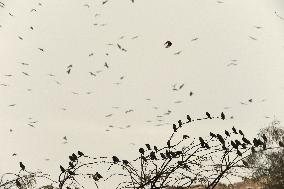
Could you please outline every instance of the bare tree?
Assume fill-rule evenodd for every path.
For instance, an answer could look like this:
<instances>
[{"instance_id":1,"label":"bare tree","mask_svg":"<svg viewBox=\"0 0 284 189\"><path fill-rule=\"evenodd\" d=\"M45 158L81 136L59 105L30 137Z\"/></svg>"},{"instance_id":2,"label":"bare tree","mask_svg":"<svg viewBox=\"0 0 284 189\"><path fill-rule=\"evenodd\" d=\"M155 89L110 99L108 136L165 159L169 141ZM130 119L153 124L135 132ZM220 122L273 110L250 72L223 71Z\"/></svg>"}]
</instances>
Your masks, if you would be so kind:
<instances>
[{"instance_id":1,"label":"bare tree","mask_svg":"<svg viewBox=\"0 0 284 189\"><path fill-rule=\"evenodd\" d=\"M243 176L244 172L250 166L246 160L249 155L268 150L280 148L277 146L270 147L264 137L255 138L251 141L245 137L244 133L234 127L229 131L226 130L222 133L210 133L208 137L202 137L194 138L181 132L182 136L177 135L182 127L191 124L192 120L188 115L186 123L180 120L175 124L173 124L173 132L163 147L152 144L146 144L138 149L139 154L137 158L132 160L121 159L117 156L107 157L91 157L79 151L70 155L68 164L60 167L61 172L56 182L48 178L49 177L41 173L32 173L22 170L25 174L21 176L16 174L9 179L4 180L0 182L0 187L4 186L6 189L15 188L24 189L28 188L26 182L16 182L21 180L28 175L32 175L35 180L43 177L52 183L43 187L51 187L55 186L60 189L69 189L84 188L85 179L91 180L98 189L101 183L110 182L110 185L117 189L129 188L136 189L159 189L168 188L173 186L183 188L201 184L207 189L211 189L215 188L221 179L229 179L233 176ZM207 117L202 119L213 119L208 112ZM222 113L220 118L224 120L226 116ZM115 184L115 179L120 181ZM37 186L36 188L42 188L42 186Z\"/></svg>"}]
</instances>

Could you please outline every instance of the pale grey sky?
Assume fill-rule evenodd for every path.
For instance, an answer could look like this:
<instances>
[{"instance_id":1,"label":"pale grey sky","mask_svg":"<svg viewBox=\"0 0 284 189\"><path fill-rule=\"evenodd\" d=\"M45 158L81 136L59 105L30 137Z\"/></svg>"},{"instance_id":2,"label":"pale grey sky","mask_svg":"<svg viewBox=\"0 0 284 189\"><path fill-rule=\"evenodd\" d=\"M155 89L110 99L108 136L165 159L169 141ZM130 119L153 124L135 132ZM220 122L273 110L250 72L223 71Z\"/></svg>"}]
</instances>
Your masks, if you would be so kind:
<instances>
[{"instance_id":1,"label":"pale grey sky","mask_svg":"<svg viewBox=\"0 0 284 189\"><path fill-rule=\"evenodd\" d=\"M58 164L64 163L70 153L79 149L87 153L105 155L119 154L125 157L132 157L137 151L139 144L155 142L161 143L171 130L171 124L189 114L193 117L203 117L206 111L218 116L222 111L229 117L234 115L234 119L205 121L194 124L190 130L190 135L208 134L210 130L219 131L230 128L234 125L251 136L272 121L274 116L282 122L284 118L284 19L284 0L222 0L222 4L214 0L136 0L134 4L129 0L111 0L103 6L100 0L73 1L69 0L5 0L5 8L0 9L0 113L0 144L2 145L0 157L0 174L9 170L18 170L18 161L24 161L27 167L44 169L52 172L59 171ZM172 91L172 85L184 85L180 91ZM164 48L164 44L168 39L174 44L169 48ZM128 51L123 53L117 46L117 42ZM70 75L66 73L69 64L73 65ZM68 144L63 144L63 136L67 136ZM36 121L33 128L27 124ZM164 115L168 110L173 112L169 115ZM109 66L108 70L104 65L105 61ZM21 72L29 73L28 77ZM88 72L96 73L95 77ZM126 114L129 109L135 110ZM179 55L173 54L181 50ZM12 158L13 153L19 154ZM44 49L43 53L38 48Z\"/></svg>"}]
</instances>

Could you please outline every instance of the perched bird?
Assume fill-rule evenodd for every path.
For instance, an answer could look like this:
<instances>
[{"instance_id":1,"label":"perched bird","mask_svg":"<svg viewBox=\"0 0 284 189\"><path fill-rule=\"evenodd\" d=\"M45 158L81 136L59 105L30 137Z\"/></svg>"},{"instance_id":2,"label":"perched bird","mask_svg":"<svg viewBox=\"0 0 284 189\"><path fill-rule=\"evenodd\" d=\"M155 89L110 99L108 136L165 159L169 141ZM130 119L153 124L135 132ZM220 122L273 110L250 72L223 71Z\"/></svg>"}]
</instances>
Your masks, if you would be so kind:
<instances>
[{"instance_id":1,"label":"perched bird","mask_svg":"<svg viewBox=\"0 0 284 189\"><path fill-rule=\"evenodd\" d=\"M191 96L194 94L191 90L189 94Z\"/></svg>"},{"instance_id":2,"label":"perched bird","mask_svg":"<svg viewBox=\"0 0 284 189\"><path fill-rule=\"evenodd\" d=\"M225 134L229 137L230 137L230 133L226 130L225 129Z\"/></svg>"},{"instance_id":3,"label":"perched bird","mask_svg":"<svg viewBox=\"0 0 284 189\"><path fill-rule=\"evenodd\" d=\"M170 41L166 41L164 44L166 49L167 48L168 48L172 46L172 42Z\"/></svg>"},{"instance_id":4,"label":"perched bird","mask_svg":"<svg viewBox=\"0 0 284 189\"><path fill-rule=\"evenodd\" d=\"M78 151L78 153L79 157L84 156L84 153L80 151Z\"/></svg>"},{"instance_id":5,"label":"perched bird","mask_svg":"<svg viewBox=\"0 0 284 189\"><path fill-rule=\"evenodd\" d=\"M157 160L157 158L154 151L152 151L151 153L150 151L150 156L151 160Z\"/></svg>"},{"instance_id":6,"label":"perched bird","mask_svg":"<svg viewBox=\"0 0 284 189\"><path fill-rule=\"evenodd\" d=\"M119 160L118 157L114 156L113 155L112 159L115 165L116 164L120 161Z\"/></svg>"},{"instance_id":7,"label":"perched bird","mask_svg":"<svg viewBox=\"0 0 284 189\"><path fill-rule=\"evenodd\" d=\"M234 143L236 142L232 141L231 140L231 144L233 148L238 149L238 145Z\"/></svg>"},{"instance_id":8,"label":"perched bird","mask_svg":"<svg viewBox=\"0 0 284 189\"><path fill-rule=\"evenodd\" d=\"M214 133L210 132L210 136L213 138L217 137L216 136Z\"/></svg>"},{"instance_id":9,"label":"perched bird","mask_svg":"<svg viewBox=\"0 0 284 189\"><path fill-rule=\"evenodd\" d=\"M246 144L250 144L251 146L251 142L247 139L244 137L242 139Z\"/></svg>"},{"instance_id":10,"label":"perched bird","mask_svg":"<svg viewBox=\"0 0 284 189\"><path fill-rule=\"evenodd\" d=\"M237 131L233 125L232 129L234 134L238 134Z\"/></svg>"},{"instance_id":11,"label":"perched bird","mask_svg":"<svg viewBox=\"0 0 284 189\"><path fill-rule=\"evenodd\" d=\"M221 115L221 119L224 120L225 120L225 115L222 111Z\"/></svg>"},{"instance_id":12,"label":"perched bird","mask_svg":"<svg viewBox=\"0 0 284 189\"><path fill-rule=\"evenodd\" d=\"M237 149L237 154L240 156L242 156L242 153L238 150Z\"/></svg>"},{"instance_id":13,"label":"perched bird","mask_svg":"<svg viewBox=\"0 0 284 189\"><path fill-rule=\"evenodd\" d=\"M21 170L25 171L25 165L21 162L19 163L20 165Z\"/></svg>"},{"instance_id":14,"label":"perched bird","mask_svg":"<svg viewBox=\"0 0 284 189\"><path fill-rule=\"evenodd\" d=\"M192 120L190 116L188 114L187 116L187 121L188 119L187 123L191 122Z\"/></svg>"},{"instance_id":15,"label":"perched bird","mask_svg":"<svg viewBox=\"0 0 284 189\"><path fill-rule=\"evenodd\" d=\"M217 134L217 137L219 141L223 144L225 144L225 141L223 137L219 134Z\"/></svg>"},{"instance_id":16,"label":"perched bird","mask_svg":"<svg viewBox=\"0 0 284 189\"><path fill-rule=\"evenodd\" d=\"M151 150L150 144L145 144L148 150Z\"/></svg>"},{"instance_id":17,"label":"perched bird","mask_svg":"<svg viewBox=\"0 0 284 189\"><path fill-rule=\"evenodd\" d=\"M143 148L139 148L139 152L144 155L145 151Z\"/></svg>"},{"instance_id":18,"label":"perched bird","mask_svg":"<svg viewBox=\"0 0 284 189\"><path fill-rule=\"evenodd\" d=\"M206 116L210 119L212 119L212 118L209 112L206 112Z\"/></svg>"},{"instance_id":19,"label":"perched bird","mask_svg":"<svg viewBox=\"0 0 284 189\"><path fill-rule=\"evenodd\" d=\"M239 130L239 134L243 135L244 137L244 132L243 134L242 130Z\"/></svg>"},{"instance_id":20,"label":"perched bird","mask_svg":"<svg viewBox=\"0 0 284 189\"><path fill-rule=\"evenodd\" d=\"M154 149L157 153L158 151L158 150L157 146L154 146Z\"/></svg>"},{"instance_id":21,"label":"perched bird","mask_svg":"<svg viewBox=\"0 0 284 189\"><path fill-rule=\"evenodd\" d=\"M183 124L181 120L178 120L179 127L182 127Z\"/></svg>"},{"instance_id":22,"label":"perched bird","mask_svg":"<svg viewBox=\"0 0 284 189\"><path fill-rule=\"evenodd\" d=\"M122 160L122 162L124 165L128 165L130 163L126 160Z\"/></svg>"},{"instance_id":23,"label":"perched bird","mask_svg":"<svg viewBox=\"0 0 284 189\"><path fill-rule=\"evenodd\" d=\"M66 171L64 167L60 165L60 169L63 174L65 171Z\"/></svg>"},{"instance_id":24,"label":"perched bird","mask_svg":"<svg viewBox=\"0 0 284 189\"><path fill-rule=\"evenodd\" d=\"M177 128L176 124L173 124L173 128L174 132L177 132Z\"/></svg>"},{"instance_id":25,"label":"perched bird","mask_svg":"<svg viewBox=\"0 0 284 189\"><path fill-rule=\"evenodd\" d=\"M109 66L106 61L104 65L106 68L109 68Z\"/></svg>"}]
</instances>

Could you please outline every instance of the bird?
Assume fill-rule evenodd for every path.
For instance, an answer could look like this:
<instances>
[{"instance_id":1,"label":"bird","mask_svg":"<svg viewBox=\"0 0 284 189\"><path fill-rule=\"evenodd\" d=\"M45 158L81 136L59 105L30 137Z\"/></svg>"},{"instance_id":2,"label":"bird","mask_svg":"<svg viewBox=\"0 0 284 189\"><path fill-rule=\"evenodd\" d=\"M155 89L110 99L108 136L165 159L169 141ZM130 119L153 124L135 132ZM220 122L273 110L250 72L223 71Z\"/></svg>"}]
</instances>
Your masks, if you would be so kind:
<instances>
[{"instance_id":1,"label":"bird","mask_svg":"<svg viewBox=\"0 0 284 189\"><path fill-rule=\"evenodd\" d=\"M190 116L188 114L187 116L187 121L188 119L187 123L191 122L192 120Z\"/></svg>"},{"instance_id":2,"label":"bird","mask_svg":"<svg viewBox=\"0 0 284 189\"><path fill-rule=\"evenodd\" d=\"M69 75L71 71L71 69L68 69L67 72Z\"/></svg>"},{"instance_id":3,"label":"bird","mask_svg":"<svg viewBox=\"0 0 284 189\"><path fill-rule=\"evenodd\" d=\"M187 135L183 135L183 139L186 139L190 137Z\"/></svg>"},{"instance_id":4,"label":"bird","mask_svg":"<svg viewBox=\"0 0 284 189\"><path fill-rule=\"evenodd\" d=\"M212 118L209 112L206 112L206 116L210 119L212 119Z\"/></svg>"},{"instance_id":5,"label":"bird","mask_svg":"<svg viewBox=\"0 0 284 189\"><path fill-rule=\"evenodd\" d=\"M122 160L122 162L124 165L128 165L130 163L126 160Z\"/></svg>"},{"instance_id":6,"label":"bird","mask_svg":"<svg viewBox=\"0 0 284 189\"><path fill-rule=\"evenodd\" d=\"M230 137L230 133L226 130L225 129L225 134L229 137Z\"/></svg>"},{"instance_id":7,"label":"bird","mask_svg":"<svg viewBox=\"0 0 284 189\"><path fill-rule=\"evenodd\" d=\"M60 165L60 169L63 174L65 171L66 171L64 167Z\"/></svg>"},{"instance_id":8,"label":"bird","mask_svg":"<svg viewBox=\"0 0 284 189\"><path fill-rule=\"evenodd\" d=\"M151 153L150 151L150 156L151 160L157 160L157 158L154 151L152 151Z\"/></svg>"},{"instance_id":9,"label":"bird","mask_svg":"<svg viewBox=\"0 0 284 189\"><path fill-rule=\"evenodd\" d=\"M168 48L172 46L172 42L170 41L166 41L164 44L166 49L167 48Z\"/></svg>"},{"instance_id":10,"label":"bird","mask_svg":"<svg viewBox=\"0 0 284 189\"><path fill-rule=\"evenodd\" d=\"M19 162L21 170L25 171L25 165L21 162Z\"/></svg>"},{"instance_id":11,"label":"bird","mask_svg":"<svg viewBox=\"0 0 284 189\"><path fill-rule=\"evenodd\" d=\"M149 144L145 144L148 150L151 150L151 148Z\"/></svg>"},{"instance_id":12,"label":"bird","mask_svg":"<svg viewBox=\"0 0 284 189\"><path fill-rule=\"evenodd\" d=\"M176 52L175 51L174 55L178 55L181 54L182 51L181 50Z\"/></svg>"},{"instance_id":13,"label":"bird","mask_svg":"<svg viewBox=\"0 0 284 189\"><path fill-rule=\"evenodd\" d=\"M217 137L219 141L223 144L225 144L225 141L223 137L219 134L217 134Z\"/></svg>"},{"instance_id":14,"label":"bird","mask_svg":"<svg viewBox=\"0 0 284 189\"><path fill-rule=\"evenodd\" d=\"M221 115L221 119L224 120L225 120L225 115L222 111Z\"/></svg>"},{"instance_id":15,"label":"bird","mask_svg":"<svg viewBox=\"0 0 284 189\"><path fill-rule=\"evenodd\" d=\"M38 10L34 9L31 9L30 13L31 12L36 12Z\"/></svg>"},{"instance_id":16,"label":"bird","mask_svg":"<svg viewBox=\"0 0 284 189\"><path fill-rule=\"evenodd\" d=\"M37 48L41 51L44 52L44 49L42 48Z\"/></svg>"},{"instance_id":17,"label":"bird","mask_svg":"<svg viewBox=\"0 0 284 189\"><path fill-rule=\"evenodd\" d=\"M109 68L109 66L106 61L104 65L106 68Z\"/></svg>"},{"instance_id":18,"label":"bird","mask_svg":"<svg viewBox=\"0 0 284 189\"><path fill-rule=\"evenodd\" d=\"M154 149L157 153L158 149L157 146L154 146Z\"/></svg>"},{"instance_id":19,"label":"bird","mask_svg":"<svg viewBox=\"0 0 284 189\"><path fill-rule=\"evenodd\" d=\"M243 137L242 139L246 144L250 144L251 146L251 143L247 138Z\"/></svg>"},{"instance_id":20,"label":"bird","mask_svg":"<svg viewBox=\"0 0 284 189\"><path fill-rule=\"evenodd\" d=\"M231 141L231 144L233 148L238 149L238 145L233 141Z\"/></svg>"},{"instance_id":21,"label":"bird","mask_svg":"<svg viewBox=\"0 0 284 189\"><path fill-rule=\"evenodd\" d=\"M237 154L240 156L242 156L242 153L238 150L237 149Z\"/></svg>"},{"instance_id":22,"label":"bird","mask_svg":"<svg viewBox=\"0 0 284 189\"><path fill-rule=\"evenodd\" d=\"M196 38L194 38L190 41L195 41L199 39L197 36Z\"/></svg>"},{"instance_id":23,"label":"bird","mask_svg":"<svg viewBox=\"0 0 284 189\"><path fill-rule=\"evenodd\" d=\"M112 159L115 165L116 164L120 161L119 160L118 157L114 156L113 155Z\"/></svg>"},{"instance_id":24,"label":"bird","mask_svg":"<svg viewBox=\"0 0 284 189\"><path fill-rule=\"evenodd\" d=\"M139 148L139 152L144 155L145 151L143 148Z\"/></svg>"},{"instance_id":25,"label":"bird","mask_svg":"<svg viewBox=\"0 0 284 189\"><path fill-rule=\"evenodd\" d=\"M248 37L253 40L258 40L254 37L250 36Z\"/></svg>"},{"instance_id":26,"label":"bird","mask_svg":"<svg viewBox=\"0 0 284 189\"><path fill-rule=\"evenodd\" d=\"M179 86L179 90L183 88L184 86L184 84L182 84Z\"/></svg>"},{"instance_id":27,"label":"bird","mask_svg":"<svg viewBox=\"0 0 284 189\"><path fill-rule=\"evenodd\" d=\"M251 99L248 100L251 104L253 100Z\"/></svg>"},{"instance_id":28,"label":"bird","mask_svg":"<svg viewBox=\"0 0 284 189\"><path fill-rule=\"evenodd\" d=\"M125 113L125 114L135 111L132 109L128 109L130 110L126 110Z\"/></svg>"},{"instance_id":29,"label":"bird","mask_svg":"<svg viewBox=\"0 0 284 189\"><path fill-rule=\"evenodd\" d=\"M107 3L109 1L107 0L106 0L102 2L103 5Z\"/></svg>"},{"instance_id":30,"label":"bird","mask_svg":"<svg viewBox=\"0 0 284 189\"><path fill-rule=\"evenodd\" d=\"M181 120L178 120L179 127L182 127L183 124Z\"/></svg>"},{"instance_id":31,"label":"bird","mask_svg":"<svg viewBox=\"0 0 284 189\"><path fill-rule=\"evenodd\" d=\"M17 106L16 105L16 104L10 104L9 107Z\"/></svg>"},{"instance_id":32,"label":"bird","mask_svg":"<svg viewBox=\"0 0 284 189\"><path fill-rule=\"evenodd\" d=\"M262 29L264 27L258 26L253 26L257 29Z\"/></svg>"},{"instance_id":33,"label":"bird","mask_svg":"<svg viewBox=\"0 0 284 189\"><path fill-rule=\"evenodd\" d=\"M242 130L239 130L239 134L243 135L244 137L244 132L243 134Z\"/></svg>"},{"instance_id":34,"label":"bird","mask_svg":"<svg viewBox=\"0 0 284 189\"><path fill-rule=\"evenodd\" d=\"M233 125L232 129L234 133L234 134L238 134L237 131Z\"/></svg>"},{"instance_id":35,"label":"bird","mask_svg":"<svg viewBox=\"0 0 284 189\"><path fill-rule=\"evenodd\" d=\"M96 74L92 72L88 72L91 73L89 74L95 77L96 75Z\"/></svg>"},{"instance_id":36,"label":"bird","mask_svg":"<svg viewBox=\"0 0 284 189\"><path fill-rule=\"evenodd\" d=\"M26 63L22 62L24 63L20 63L23 65L28 66L30 64Z\"/></svg>"},{"instance_id":37,"label":"bird","mask_svg":"<svg viewBox=\"0 0 284 189\"><path fill-rule=\"evenodd\" d=\"M190 90L189 96L193 96L194 93L191 91Z\"/></svg>"},{"instance_id":38,"label":"bird","mask_svg":"<svg viewBox=\"0 0 284 189\"><path fill-rule=\"evenodd\" d=\"M17 37L21 40L22 40L24 39L20 36Z\"/></svg>"},{"instance_id":39,"label":"bird","mask_svg":"<svg viewBox=\"0 0 284 189\"><path fill-rule=\"evenodd\" d=\"M173 124L173 128L174 132L177 132L177 128L176 124Z\"/></svg>"},{"instance_id":40,"label":"bird","mask_svg":"<svg viewBox=\"0 0 284 189\"><path fill-rule=\"evenodd\" d=\"M22 72L24 75L29 76L29 74L25 72Z\"/></svg>"},{"instance_id":41,"label":"bird","mask_svg":"<svg viewBox=\"0 0 284 189\"><path fill-rule=\"evenodd\" d=\"M33 30L34 30L33 26L30 26L30 29Z\"/></svg>"},{"instance_id":42,"label":"bird","mask_svg":"<svg viewBox=\"0 0 284 189\"><path fill-rule=\"evenodd\" d=\"M213 138L217 137L216 136L214 133L210 132L210 136Z\"/></svg>"},{"instance_id":43,"label":"bird","mask_svg":"<svg viewBox=\"0 0 284 189\"><path fill-rule=\"evenodd\" d=\"M78 151L78 153L79 157L84 156L84 153L80 151Z\"/></svg>"},{"instance_id":44,"label":"bird","mask_svg":"<svg viewBox=\"0 0 284 189\"><path fill-rule=\"evenodd\" d=\"M12 156L17 156L17 153L13 153Z\"/></svg>"},{"instance_id":45,"label":"bird","mask_svg":"<svg viewBox=\"0 0 284 189\"><path fill-rule=\"evenodd\" d=\"M85 7L90 8L90 5L88 4L84 4L84 6L87 6Z\"/></svg>"}]
</instances>

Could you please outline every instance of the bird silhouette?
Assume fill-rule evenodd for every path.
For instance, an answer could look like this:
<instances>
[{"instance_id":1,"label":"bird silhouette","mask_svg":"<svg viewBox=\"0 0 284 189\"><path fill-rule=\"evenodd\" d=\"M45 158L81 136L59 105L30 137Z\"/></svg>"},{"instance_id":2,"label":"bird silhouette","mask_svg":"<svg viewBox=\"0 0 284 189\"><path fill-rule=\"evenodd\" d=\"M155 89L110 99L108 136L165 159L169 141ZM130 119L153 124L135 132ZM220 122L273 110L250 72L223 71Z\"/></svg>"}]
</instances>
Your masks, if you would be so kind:
<instances>
[{"instance_id":1,"label":"bird silhouette","mask_svg":"<svg viewBox=\"0 0 284 189\"><path fill-rule=\"evenodd\" d=\"M187 135L183 135L183 139L186 139L190 137Z\"/></svg>"},{"instance_id":2,"label":"bird silhouette","mask_svg":"<svg viewBox=\"0 0 284 189\"><path fill-rule=\"evenodd\" d=\"M250 165L244 160L242 160L242 162L244 165L244 166L248 167Z\"/></svg>"},{"instance_id":3,"label":"bird silhouette","mask_svg":"<svg viewBox=\"0 0 284 189\"><path fill-rule=\"evenodd\" d=\"M263 137L265 144L268 140L265 134L263 134L262 137L262 139Z\"/></svg>"},{"instance_id":4,"label":"bird silhouette","mask_svg":"<svg viewBox=\"0 0 284 189\"><path fill-rule=\"evenodd\" d=\"M151 150L151 146L149 144L145 144L148 150Z\"/></svg>"},{"instance_id":5,"label":"bird silhouette","mask_svg":"<svg viewBox=\"0 0 284 189\"><path fill-rule=\"evenodd\" d=\"M239 134L243 135L244 137L244 132L243 134L242 130L239 130Z\"/></svg>"},{"instance_id":6,"label":"bird silhouette","mask_svg":"<svg viewBox=\"0 0 284 189\"><path fill-rule=\"evenodd\" d=\"M122 162L124 165L128 165L130 163L126 160L122 160Z\"/></svg>"},{"instance_id":7,"label":"bird silhouette","mask_svg":"<svg viewBox=\"0 0 284 189\"><path fill-rule=\"evenodd\" d=\"M250 144L251 146L251 143L247 138L243 137L242 139L246 144Z\"/></svg>"},{"instance_id":8,"label":"bird silhouette","mask_svg":"<svg viewBox=\"0 0 284 189\"><path fill-rule=\"evenodd\" d=\"M44 52L44 49L42 48L37 48L41 51Z\"/></svg>"},{"instance_id":9,"label":"bird silhouette","mask_svg":"<svg viewBox=\"0 0 284 189\"><path fill-rule=\"evenodd\" d=\"M109 1L107 0L106 0L102 2L103 5L107 3Z\"/></svg>"},{"instance_id":10,"label":"bird silhouette","mask_svg":"<svg viewBox=\"0 0 284 189\"><path fill-rule=\"evenodd\" d=\"M145 151L143 148L139 148L139 152L143 155L144 155Z\"/></svg>"},{"instance_id":11,"label":"bird silhouette","mask_svg":"<svg viewBox=\"0 0 284 189\"><path fill-rule=\"evenodd\" d=\"M234 134L238 134L238 133L234 126L232 128Z\"/></svg>"},{"instance_id":12,"label":"bird silhouette","mask_svg":"<svg viewBox=\"0 0 284 189\"><path fill-rule=\"evenodd\" d=\"M190 41L195 41L199 39L200 38L195 37L197 38L194 38Z\"/></svg>"},{"instance_id":13,"label":"bird silhouette","mask_svg":"<svg viewBox=\"0 0 284 189\"><path fill-rule=\"evenodd\" d=\"M206 112L206 114L207 118L212 119L212 118L209 112Z\"/></svg>"},{"instance_id":14,"label":"bird silhouette","mask_svg":"<svg viewBox=\"0 0 284 189\"><path fill-rule=\"evenodd\" d=\"M114 164L117 164L119 161L118 157L114 156L112 158Z\"/></svg>"},{"instance_id":15,"label":"bird silhouette","mask_svg":"<svg viewBox=\"0 0 284 189\"><path fill-rule=\"evenodd\" d=\"M106 61L104 65L108 70L109 66Z\"/></svg>"},{"instance_id":16,"label":"bird silhouette","mask_svg":"<svg viewBox=\"0 0 284 189\"><path fill-rule=\"evenodd\" d=\"M190 90L189 96L193 96L194 93L191 91Z\"/></svg>"},{"instance_id":17,"label":"bird silhouette","mask_svg":"<svg viewBox=\"0 0 284 189\"><path fill-rule=\"evenodd\" d=\"M188 114L187 116L187 121L188 119L187 123L191 122L192 120L190 116Z\"/></svg>"},{"instance_id":18,"label":"bird silhouette","mask_svg":"<svg viewBox=\"0 0 284 189\"><path fill-rule=\"evenodd\" d=\"M177 132L177 128L176 124L173 124L173 128L174 132Z\"/></svg>"},{"instance_id":19,"label":"bird silhouette","mask_svg":"<svg viewBox=\"0 0 284 189\"><path fill-rule=\"evenodd\" d=\"M60 169L63 174L65 171L66 171L64 167L60 165Z\"/></svg>"},{"instance_id":20,"label":"bird silhouette","mask_svg":"<svg viewBox=\"0 0 284 189\"><path fill-rule=\"evenodd\" d=\"M183 124L181 120L178 120L179 127L182 127Z\"/></svg>"},{"instance_id":21,"label":"bird silhouette","mask_svg":"<svg viewBox=\"0 0 284 189\"><path fill-rule=\"evenodd\" d=\"M19 162L21 170L24 171L25 171L25 165L21 162Z\"/></svg>"},{"instance_id":22,"label":"bird silhouette","mask_svg":"<svg viewBox=\"0 0 284 189\"><path fill-rule=\"evenodd\" d=\"M84 156L84 153L80 151L78 151L78 153L79 157Z\"/></svg>"},{"instance_id":23,"label":"bird silhouette","mask_svg":"<svg viewBox=\"0 0 284 189\"><path fill-rule=\"evenodd\" d=\"M229 137L230 137L230 133L226 130L225 129L225 134Z\"/></svg>"},{"instance_id":24,"label":"bird silhouette","mask_svg":"<svg viewBox=\"0 0 284 189\"><path fill-rule=\"evenodd\" d=\"M210 132L210 136L213 138L217 137L216 136L214 133Z\"/></svg>"},{"instance_id":25,"label":"bird silhouette","mask_svg":"<svg viewBox=\"0 0 284 189\"><path fill-rule=\"evenodd\" d=\"M221 119L224 120L225 120L225 115L222 111L221 115Z\"/></svg>"},{"instance_id":26,"label":"bird silhouette","mask_svg":"<svg viewBox=\"0 0 284 189\"><path fill-rule=\"evenodd\" d=\"M172 42L170 41L166 41L164 44L166 49L167 48L168 48L172 46Z\"/></svg>"}]
</instances>

